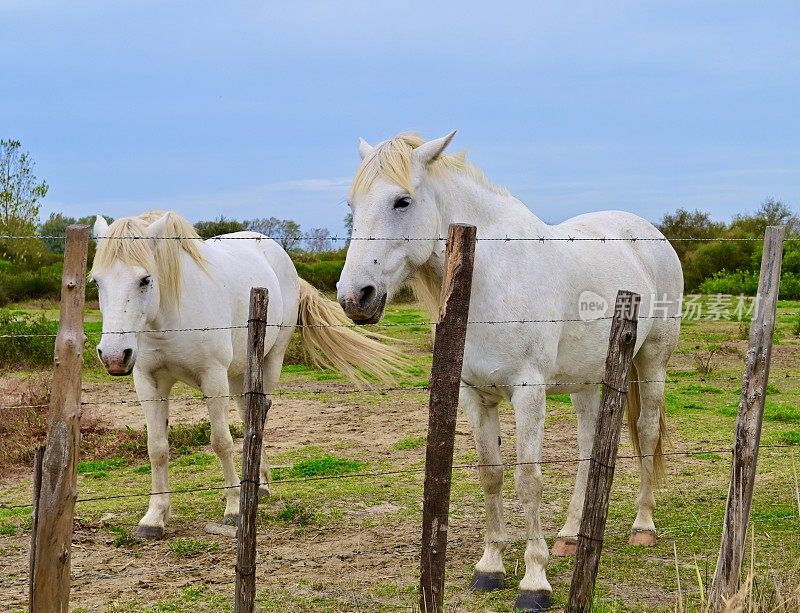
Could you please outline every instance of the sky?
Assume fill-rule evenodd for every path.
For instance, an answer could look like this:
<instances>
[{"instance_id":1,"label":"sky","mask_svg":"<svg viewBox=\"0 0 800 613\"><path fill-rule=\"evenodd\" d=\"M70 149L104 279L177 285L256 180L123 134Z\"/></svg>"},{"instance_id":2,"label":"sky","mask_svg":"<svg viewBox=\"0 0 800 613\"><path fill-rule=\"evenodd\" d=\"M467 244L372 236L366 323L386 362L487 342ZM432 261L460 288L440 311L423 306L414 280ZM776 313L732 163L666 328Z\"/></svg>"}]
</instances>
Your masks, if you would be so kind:
<instances>
[{"instance_id":1,"label":"sky","mask_svg":"<svg viewBox=\"0 0 800 613\"><path fill-rule=\"evenodd\" d=\"M615 1L590 2L380 1L126 1L0 0L0 138L18 138L35 161L37 174L51 185L41 213L132 215L154 208L178 211L193 221L224 216L244 219L274 216L341 233L349 184L358 165L358 136L374 143L406 130L434 139L457 128L453 151L464 149L494 183L505 186L541 218L552 223L589 211L624 208L654 221L679 207L699 208L722 220L755 209L767 196L781 199L800 209L800 6L799 2Z\"/></svg>"}]
</instances>

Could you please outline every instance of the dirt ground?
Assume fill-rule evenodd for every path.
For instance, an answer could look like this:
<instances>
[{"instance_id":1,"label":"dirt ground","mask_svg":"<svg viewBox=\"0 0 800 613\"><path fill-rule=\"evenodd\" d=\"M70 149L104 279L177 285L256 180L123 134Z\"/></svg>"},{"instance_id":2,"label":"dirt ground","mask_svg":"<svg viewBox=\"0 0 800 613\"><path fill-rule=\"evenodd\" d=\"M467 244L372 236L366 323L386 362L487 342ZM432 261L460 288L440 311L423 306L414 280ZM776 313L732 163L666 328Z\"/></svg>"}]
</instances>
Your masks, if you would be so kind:
<instances>
[{"instance_id":1,"label":"dirt ground","mask_svg":"<svg viewBox=\"0 0 800 613\"><path fill-rule=\"evenodd\" d=\"M284 528L260 531L258 543L259 564L257 574L258 585L289 586L296 592L298 579L313 582L315 595L319 596L319 587L329 585L337 601L352 601L352 610L369 610L369 603L359 600L367 587L378 582L405 585L417 580L419 529L416 521L393 523L389 531L379 523L380 518L397 510L389 490L385 501L375 505L347 509L352 529L321 530ZM73 604L88 610L99 610L111 601L143 598L149 600L176 589L200 585L217 586L229 595L232 591L235 540L219 537L220 549L186 562L175 561L162 542L139 544L136 558L124 547L115 547L103 523L121 519L119 514L109 514L99 522L83 522L79 505L76 510L73 556ZM380 405L275 397L264 437L270 456L308 445L359 450L357 455L375 461L388 458L393 444L411 433L424 434L427 427L427 401L418 394L399 392L381 398ZM448 582L464 584L470 580L470 567L482 554L481 503L460 510L452 522ZM112 403L136 399L131 385L85 384L83 396L86 414L118 428L144 428L141 407ZM3 575L12 580L0 588L0 602L11 608L25 606L28 548L19 542L2 556ZM552 457L574 454L575 431L568 420L556 420L548 427L546 453ZM203 402L198 399L171 402L170 423L195 423L206 416ZM166 539L204 536L204 521L182 522L173 518L168 525ZM462 414L457 425L456 456L473 449L471 430ZM513 417L507 410L502 417L504 455L513 460ZM511 535L520 535L524 529L514 500L508 514ZM424 455L424 447L400 462L392 461L399 468L417 463ZM377 520L374 528L364 530L362 520L365 516ZM230 421L240 422L235 404L231 402ZM5 486L23 476L25 472L3 478ZM564 465L557 471L571 474L573 468ZM280 495L280 484L273 484L273 494ZM546 522L549 533L560 527ZM406 597L397 606L403 609L408 601ZM239 438L236 453L242 452Z\"/></svg>"}]
</instances>

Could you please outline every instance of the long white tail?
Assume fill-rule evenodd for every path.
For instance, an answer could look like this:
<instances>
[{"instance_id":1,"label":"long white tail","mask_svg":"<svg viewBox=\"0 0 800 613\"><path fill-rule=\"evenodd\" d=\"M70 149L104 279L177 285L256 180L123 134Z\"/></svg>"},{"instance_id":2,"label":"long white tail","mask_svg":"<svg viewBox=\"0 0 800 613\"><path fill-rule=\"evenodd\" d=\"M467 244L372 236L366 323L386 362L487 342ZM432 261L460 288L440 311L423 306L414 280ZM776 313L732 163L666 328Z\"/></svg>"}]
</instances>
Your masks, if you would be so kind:
<instances>
[{"instance_id":1,"label":"long white tail","mask_svg":"<svg viewBox=\"0 0 800 613\"><path fill-rule=\"evenodd\" d=\"M298 322L301 326L303 344L313 364L321 368L334 368L356 384L370 383L364 373L370 374L385 384L393 384L397 376L409 362L397 348L387 345L385 341L394 340L381 335L352 328L352 323L337 303L327 298L305 280L300 279L300 301Z\"/></svg>"}]
</instances>

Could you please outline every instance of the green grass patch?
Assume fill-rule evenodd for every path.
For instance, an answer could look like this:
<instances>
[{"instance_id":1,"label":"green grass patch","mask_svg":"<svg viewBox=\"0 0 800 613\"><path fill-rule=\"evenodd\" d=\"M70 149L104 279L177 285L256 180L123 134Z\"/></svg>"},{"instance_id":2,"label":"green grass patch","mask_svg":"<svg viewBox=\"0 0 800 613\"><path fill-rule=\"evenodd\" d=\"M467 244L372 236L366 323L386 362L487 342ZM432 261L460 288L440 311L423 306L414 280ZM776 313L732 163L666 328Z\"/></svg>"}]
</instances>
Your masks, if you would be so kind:
<instances>
[{"instance_id":1,"label":"green grass patch","mask_svg":"<svg viewBox=\"0 0 800 613\"><path fill-rule=\"evenodd\" d=\"M169 548L172 554L178 558L186 558L195 557L205 553L210 553L218 551L221 545L216 541L204 540L192 538L177 538L169 541Z\"/></svg>"},{"instance_id":2,"label":"green grass patch","mask_svg":"<svg viewBox=\"0 0 800 613\"><path fill-rule=\"evenodd\" d=\"M9 522L0 522L0 536L15 536L17 532L17 527L13 524Z\"/></svg>"},{"instance_id":3,"label":"green grass patch","mask_svg":"<svg viewBox=\"0 0 800 613\"><path fill-rule=\"evenodd\" d=\"M289 524L304 527L311 524L315 521L315 517L314 513L308 510L301 502L293 500L283 500L279 500L277 509L259 509L259 517L262 522L267 523L274 523Z\"/></svg>"},{"instance_id":4,"label":"green grass patch","mask_svg":"<svg viewBox=\"0 0 800 613\"><path fill-rule=\"evenodd\" d=\"M426 437L422 436L412 436L401 439L394 444L394 449L399 450L410 450L425 446L427 441Z\"/></svg>"},{"instance_id":5,"label":"green grass patch","mask_svg":"<svg viewBox=\"0 0 800 613\"><path fill-rule=\"evenodd\" d=\"M115 525L111 525L106 528L114 537L113 543L114 547L132 546L138 542L129 529L123 526Z\"/></svg>"},{"instance_id":6,"label":"green grass patch","mask_svg":"<svg viewBox=\"0 0 800 613\"><path fill-rule=\"evenodd\" d=\"M125 458L111 458L102 460L97 459L91 460L85 460L79 463L77 468L77 472L91 478L100 479L104 479L108 478L108 471L125 466L129 463Z\"/></svg>"},{"instance_id":7,"label":"green grass patch","mask_svg":"<svg viewBox=\"0 0 800 613\"><path fill-rule=\"evenodd\" d=\"M781 444L792 445L800 445L800 430L791 430L780 433L779 437L779 441Z\"/></svg>"},{"instance_id":8,"label":"green grass patch","mask_svg":"<svg viewBox=\"0 0 800 613\"><path fill-rule=\"evenodd\" d=\"M177 459L176 463L181 466L197 466L202 467L211 465L214 461L215 457L213 454L201 452L181 457Z\"/></svg>"},{"instance_id":9,"label":"green grass patch","mask_svg":"<svg viewBox=\"0 0 800 613\"><path fill-rule=\"evenodd\" d=\"M800 423L800 410L795 406L773 403L768 401L765 406L764 413L764 419L767 421L773 421L787 423Z\"/></svg>"},{"instance_id":10,"label":"green grass patch","mask_svg":"<svg viewBox=\"0 0 800 613\"><path fill-rule=\"evenodd\" d=\"M272 470L273 479L276 481L293 478L305 478L323 476L331 476L342 475L358 471L367 465L367 463L359 461L341 458L328 454L323 456L309 458L297 461L289 468L276 468Z\"/></svg>"}]
</instances>

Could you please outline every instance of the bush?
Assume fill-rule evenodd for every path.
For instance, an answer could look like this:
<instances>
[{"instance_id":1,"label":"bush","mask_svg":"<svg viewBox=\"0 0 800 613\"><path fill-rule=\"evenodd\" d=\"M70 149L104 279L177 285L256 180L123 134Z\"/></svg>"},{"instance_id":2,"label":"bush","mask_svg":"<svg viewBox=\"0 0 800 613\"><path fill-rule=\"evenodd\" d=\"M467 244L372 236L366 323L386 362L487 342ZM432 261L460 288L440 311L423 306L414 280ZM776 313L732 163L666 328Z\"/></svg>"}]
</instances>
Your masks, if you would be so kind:
<instances>
[{"instance_id":1,"label":"bush","mask_svg":"<svg viewBox=\"0 0 800 613\"><path fill-rule=\"evenodd\" d=\"M338 282L344 263L344 258L333 260L323 260L314 262L296 261L295 265L299 276L321 291L326 292L336 291L336 283Z\"/></svg>"},{"instance_id":2,"label":"bush","mask_svg":"<svg viewBox=\"0 0 800 613\"><path fill-rule=\"evenodd\" d=\"M700 292L706 294L721 294L738 295L742 294L752 296L756 295L758 287L759 271L744 271L728 272L722 271L703 281L698 288ZM791 300L800 299L800 274L789 272L783 272L781 276L779 295L780 299Z\"/></svg>"},{"instance_id":3,"label":"bush","mask_svg":"<svg viewBox=\"0 0 800 613\"><path fill-rule=\"evenodd\" d=\"M54 336L16 336L12 338L4 338L0 344L0 368L15 369L49 366L53 363L54 353ZM46 319L44 315L34 317L25 313L6 310L0 310L0 335L36 335L40 334L55 335L57 331L57 322Z\"/></svg>"}]
</instances>

